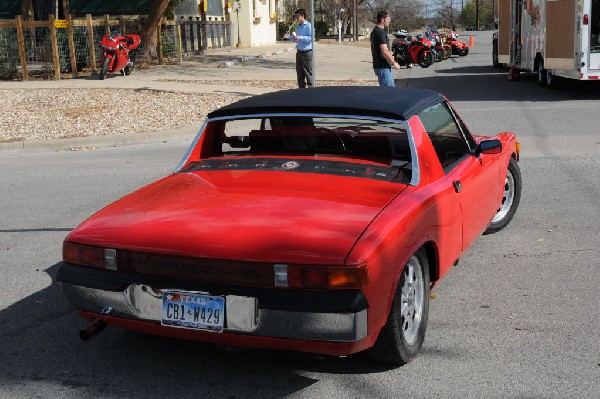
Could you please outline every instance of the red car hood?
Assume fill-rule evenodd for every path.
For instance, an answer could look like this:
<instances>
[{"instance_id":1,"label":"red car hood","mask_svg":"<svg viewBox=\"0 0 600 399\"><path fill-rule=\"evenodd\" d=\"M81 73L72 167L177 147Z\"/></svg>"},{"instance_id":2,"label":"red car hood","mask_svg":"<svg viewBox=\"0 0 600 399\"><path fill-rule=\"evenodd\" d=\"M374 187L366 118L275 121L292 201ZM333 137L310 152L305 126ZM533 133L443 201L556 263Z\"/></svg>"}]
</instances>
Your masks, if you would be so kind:
<instances>
[{"instance_id":1,"label":"red car hood","mask_svg":"<svg viewBox=\"0 0 600 399\"><path fill-rule=\"evenodd\" d=\"M359 178L299 173L264 171L204 171L170 175L125 197L102 210L81 224L68 236L67 240L90 245L150 252L212 258L275 262L341 264L360 235L386 204L406 186L402 184Z\"/></svg>"}]
</instances>

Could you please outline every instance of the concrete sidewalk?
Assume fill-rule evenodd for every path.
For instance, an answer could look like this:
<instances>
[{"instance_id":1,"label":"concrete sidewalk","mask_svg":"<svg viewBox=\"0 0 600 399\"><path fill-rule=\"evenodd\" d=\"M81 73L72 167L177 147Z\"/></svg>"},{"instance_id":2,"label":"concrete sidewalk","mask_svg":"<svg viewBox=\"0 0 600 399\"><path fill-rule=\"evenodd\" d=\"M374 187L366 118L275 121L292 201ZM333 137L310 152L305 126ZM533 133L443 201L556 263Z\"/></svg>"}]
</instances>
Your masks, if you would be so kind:
<instances>
[{"instance_id":1,"label":"concrete sidewalk","mask_svg":"<svg viewBox=\"0 0 600 399\"><path fill-rule=\"evenodd\" d=\"M129 77L124 77L119 74L108 74L105 80L99 80L97 75L72 79L16 81L0 82L0 89L48 89L71 88L104 88L143 89L163 91L212 93L218 92L241 93L251 95L261 94L273 90L268 88L255 87L234 83L239 81L272 80L295 81L295 44L288 42L279 42L273 45L248 48L238 48L211 50L205 53L177 64L155 65L145 69L136 68ZM375 81L375 76L372 71L370 49L348 45L326 44L315 44L316 66L315 70L316 84L323 80L332 81L347 81L360 80ZM223 85L222 80L231 81L231 85Z\"/></svg>"}]
</instances>

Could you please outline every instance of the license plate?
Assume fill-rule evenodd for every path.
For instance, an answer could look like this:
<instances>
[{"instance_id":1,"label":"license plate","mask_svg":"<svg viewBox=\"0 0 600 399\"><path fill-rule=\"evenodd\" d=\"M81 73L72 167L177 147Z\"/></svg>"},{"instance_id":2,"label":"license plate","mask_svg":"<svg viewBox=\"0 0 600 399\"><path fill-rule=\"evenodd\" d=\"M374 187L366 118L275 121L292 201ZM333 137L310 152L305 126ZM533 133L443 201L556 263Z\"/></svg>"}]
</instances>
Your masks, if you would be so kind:
<instances>
[{"instance_id":1,"label":"license plate","mask_svg":"<svg viewBox=\"0 0 600 399\"><path fill-rule=\"evenodd\" d=\"M162 314L161 321L161 325L198 330L204 330L216 332L222 332L224 323L225 314L224 297L211 296L188 292L172 291L163 291Z\"/></svg>"}]
</instances>

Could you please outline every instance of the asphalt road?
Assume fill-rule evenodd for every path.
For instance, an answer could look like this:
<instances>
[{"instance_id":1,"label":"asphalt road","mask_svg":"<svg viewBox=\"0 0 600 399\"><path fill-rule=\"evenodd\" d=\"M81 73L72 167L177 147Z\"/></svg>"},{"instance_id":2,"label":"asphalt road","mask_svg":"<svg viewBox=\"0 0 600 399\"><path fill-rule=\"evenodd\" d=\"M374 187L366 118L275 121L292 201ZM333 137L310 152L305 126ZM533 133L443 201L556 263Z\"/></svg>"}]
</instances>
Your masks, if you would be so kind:
<instances>
[{"instance_id":1,"label":"asphalt road","mask_svg":"<svg viewBox=\"0 0 600 399\"><path fill-rule=\"evenodd\" d=\"M557 92L537 87L533 76L523 76L521 82L508 82L505 72L491 67L491 33L477 33L476 45L467 58L454 58L428 69L400 70L398 85L429 88L445 93L474 132L491 135L501 131L514 131L523 143L521 165L524 184L520 209L510 226L498 234L481 237L434 291L438 297L431 302L429 328L421 356L402 368L388 368L357 355L342 359L294 353L257 350L232 353L219 351L210 345L172 340L109 328L88 343L80 342L77 331L85 326L67 302L54 278L64 236L86 217L115 199L172 171L183 154L190 140L106 148L90 151L0 152L0 273L0 398L279 398L355 398L359 397L430 398L598 398L600 383L600 257L598 249L600 245L600 96L599 85L572 83Z\"/></svg>"}]
</instances>

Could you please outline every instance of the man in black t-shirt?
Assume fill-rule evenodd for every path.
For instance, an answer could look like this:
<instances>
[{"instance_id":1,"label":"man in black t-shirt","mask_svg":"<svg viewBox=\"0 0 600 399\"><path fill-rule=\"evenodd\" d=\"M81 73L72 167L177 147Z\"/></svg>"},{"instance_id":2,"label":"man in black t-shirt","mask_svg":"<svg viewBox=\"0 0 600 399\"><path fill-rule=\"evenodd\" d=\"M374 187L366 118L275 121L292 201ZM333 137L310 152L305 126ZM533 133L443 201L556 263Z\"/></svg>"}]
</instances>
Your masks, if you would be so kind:
<instances>
[{"instance_id":1,"label":"man in black t-shirt","mask_svg":"<svg viewBox=\"0 0 600 399\"><path fill-rule=\"evenodd\" d=\"M377 15L377 25L371 33L370 38L374 72L378 78L379 86L394 86L394 80L391 72L391 68L398 69L400 68L399 64L395 61L393 56L389 49L388 38L384 28L389 26L391 19L386 11L380 11Z\"/></svg>"}]
</instances>

